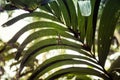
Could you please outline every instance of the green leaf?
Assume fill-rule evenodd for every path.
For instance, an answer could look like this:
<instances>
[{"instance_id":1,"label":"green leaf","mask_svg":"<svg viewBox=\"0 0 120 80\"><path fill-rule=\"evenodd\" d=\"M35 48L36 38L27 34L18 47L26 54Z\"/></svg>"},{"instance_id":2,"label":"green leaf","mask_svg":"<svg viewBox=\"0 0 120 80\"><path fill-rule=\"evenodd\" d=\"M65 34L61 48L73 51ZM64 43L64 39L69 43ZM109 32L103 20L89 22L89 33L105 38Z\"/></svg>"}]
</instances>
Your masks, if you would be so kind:
<instances>
[{"instance_id":1,"label":"green leaf","mask_svg":"<svg viewBox=\"0 0 120 80\"><path fill-rule=\"evenodd\" d=\"M43 12L34 12L32 13L25 13L18 16L10 20L2 25L4 27L9 26L20 20L25 19L23 18L34 17L44 18L56 21L60 21L58 19L51 14L50 14Z\"/></svg>"},{"instance_id":2,"label":"green leaf","mask_svg":"<svg viewBox=\"0 0 120 80\"><path fill-rule=\"evenodd\" d=\"M84 43L85 35L85 19L81 14L79 4L78 7L78 27L80 35L80 39L82 42L83 43Z\"/></svg>"},{"instance_id":3,"label":"green leaf","mask_svg":"<svg viewBox=\"0 0 120 80\"><path fill-rule=\"evenodd\" d=\"M70 80L75 78L75 80L91 80L91 77L90 77L86 75L73 74L70 74L63 76L64 79L64 77L68 77L66 78Z\"/></svg>"},{"instance_id":4,"label":"green leaf","mask_svg":"<svg viewBox=\"0 0 120 80\"><path fill-rule=\"evenodd\" d=\"M31 79L36 79L35 76L38 77L36 76L41 76L45 73L53 69L63 65L78 64L86 64L90 66L93 66L99 69L101 68L99 67L98 67L96 62L90 58L78 55L62 54L64 55L59 55L51 58L42 63L33 73L30 78ZM87 62L87 60L91 62L92 63ZM95 64L92 64L93 63Z\"/></svg>"},{"instance_id":5,"label":"green leaf","mask_svg":"<svg viewBox=\"0 0 120 80\"><path fill-rule=\"evenodd\" d=\"M41 41L37 43L31 47L26 51L21 63L21 66L23 66L27 63L28 63L33 59L39 54L43 53L44 51L56 49L71 49L80 53L81 54L83 54L89 57L91 57L90 53L89 53L85 51L81 50L81 48L82 50L81 45L77 44L67 40L61 39L61 43L59 45L57 40L56 42L57 39L53 38L52 39L48 39Z\"/></svg>"},{"instance_id":6,"label":"green leaf","mask_svg":"<svg viewBox=\"0 0 120 80\"><path fill-rule=\"evenodd\" d=\"M53 13L52 9L51 9L49 4L47 4L43 6L41 5L39 5L39 9L40 9L49 13L52 13L53 15Z\"/></svg>"},{"instance_id":7,"label":"green leaf","mask_svg":"<svg viewBox=\"0 0 120 80\"><path fill-rule=\"evenodd\" d=\"M16 55L16 59L19 59L17 57L19 57L18 54L22 54L21 53L28 43L29 43L34 40L40 38L38 39L45 37L54 36L59 37L60 36L73 39L73 36L67 33L62 31L63 32L59 31L58 33L55 29L43 29L41 30L40 30L36 32L35 32L26 38L23 42L18 49L17 55ZM56 40L55 39L55 41L56 41Z\"/></svg>"},{"instance_id":8,"label":"green leaf","mask_svg":"<svg viewBox=\"0 0 120 80\"><path fill-rule=\"evenodd\" d=\"M5 61L8 61L14 58L16 56L14 54L16 53L12 53L10 54L9 54L5 56L4 57Z\"/></svg>"},{"instance_id":9,"label":"green leaf","mask_svg":"<svg viewBox=\"0 0 120 80\"><path fill-rule=\"evenodd\" d=\"M37 69L37 73L34 74L34 71L32 75L34 75L30 77L29 78L28 80L30 79L34 79L35 80L47 72L60 66L67 65L71 65L80 64L78 65L84 64L88 64L90 66L92 65L88 63L83 61L73 60L66 60L62 61L55 63L52 65L47 65L50 67L45 68L47 69L41 70L42 68L38 70ZM34 76L35 76L36 77L32 77ZM94 67L96 67L95 65ZM39 71L40 72L38 72L38 71Z\"/></svg>"},{"instance_id":10,"label":"green leaf","mask_svg":"<svg viewBox=\"0 0 120 80\"><path fill-rule=\"evenodd\" d=\"M8 11L13 10L19 9L18 8L10 4L6 4L3 8L3 12L4 10ZM1 12L1 11L0 10L0 12Z\"/></svg>"},{"instance_id":11,"label":"green leaf","mask_svg":"<svg viewBox=\"0 0 120 80\"><path fill-rule=\"evenodd\" d=\"M78 23L80 35L81 41L87 45L85 46L87 46L91 49L92 46L94 42L96 27L96 25L98 12L100 1L101 0L91 0L91 12L90 16L86 16L86 17L81 15L80 8L81 6L78 5Z\"/></svg>"},{"instance_id":12,"label":"green leaf","mask_svg":"<svg viewBox=\"0 0 120 80\"><path fill-rule=\"evenodd\" d=\"M26 0L8 0L10 1L12 5L14 5L20 9L23 9L30 12L34 12L32 11L35 10L38 6L40 2L37 1L39 0L30 0L32 1Z\"/></svg>"},{"instance_id":13,"label":"green leaf","mask_svg":"<svg viewBox=\"0 0 120 80\"><path fill-rule=\"evenodd\" d=\"M61 11L61 15L63 16L63 20L67 26L68 27L70 27L70 20L69 13L65 4L63 1L64 0L57 0L58 4L59 4L59 8Z\"/></svg>"},{"instance_id":14,"label":"green leaf","mask_svg":"<svg viewBox=\"0 0 120 80\"><path fill-rule=\"evenodd\" d=\"M56 1L54 1L50 3L49 4L53 12L53 16L54 14L59 20L61 16L61 13L59 9L59 6Z\"/></svg>"},{"instance_id":15,"label":"green leaf","mask_svg":"<svg viewBox=\"0 0 120 80\"><path fill-rule=\"evenodd\" d=\"M58 50L60 45L61 47L63 43L63 46L65 45L67 45L65 46L70 45L77 48L82 49L82 48L81 44L79 44L75 42L70 41L66 39L62 39L61 37L61 39L55 38L48 38L48 39L37 41L34 43L34 45L29 48L25 53L29 53L39 48L40 47L45 46L43 45L56 44L56 47L58 44ZM63 48L64 48L65 47L63 47ZM49 50L49 49L48 48L48 50ZM79 51L79 50L78 49L78 51ZM87 52L87 54L88 54L88 53Z\"/></svg>"},{"instance_id":16,"label":"green leaf","mask_svg":"<svg viewBox=\"0 0 120 80\"><path fill-rule=\"evenodd\" d=\"M94 42L95 35L96 27L97 18L98 12L99 7L100 3L101 0L91 0L91 9L92 7L91 11L91 15L85 19L88 21L86 21L87 23L86 27L87 25L86 34L86 45L90 47L91 48Z\"/></svg>"},{"instance_id":17,"label":"green leaf","mask_svg":"<svg viewBox=\"0 0 120 80\"><path fill-rule=\"evenodd\" d=\"M111 43L111 42L115 28L117 21L120 15L120 4L119 6L120 0L108 0L103 11L100 21L100 23L98 35L98 54L99 60L101 65L104 66L106 59L108 55ZM113 6L115 7L110 7Z\"/></svg>"},{"instance_id":18,"label":"green leaf","mask_svg":"<svg viewBox=\"0 0 120 80\"><path fill-rule=\"evenodd\" d=\"M8 44L10 44L16 42L19 37L26 32L32 29L36 29L41 28L42 29L43 27L43 29L47 28L50 29L48 28L53 29L59 30L62 31L60 30L64 31L68 31L69 32L67 28L65 28L66 26L62 24L55 22L48 21L50 22L46 21L39 21L37 22L36 22L29 24L23 28L14 35L11 40L9 40Z\"/></svg>"},{"instance_id":19,"label":"green leaf","mask_svg":"<svg viewBox=\"0 0 120 80\"><path fill-rule=\"evenodd\" d=\"M73 30L76 31L77 31L77 25L78 27L77 18L77 14L76 7L74 1L75 0L63 0L66 5L67 9L69 13L71 25Z\"/></svg>"},{"instance_id":20,"label":"green leaf","mask_svg":"<svg viewBox=\"0 0 120 80\"><path fill-rule=\"evenodd\" d=\"M88 68L76 67L71 67L69 68L62 69L58 71L57 71L46 78L45 80L53 80L58 78L64 75L71 73L76 73L81 75L82 74L96 75L97 76L102 78L106 80L111 80L109 78L102 73L96 70Z\"/></svg>"}]
</instances>

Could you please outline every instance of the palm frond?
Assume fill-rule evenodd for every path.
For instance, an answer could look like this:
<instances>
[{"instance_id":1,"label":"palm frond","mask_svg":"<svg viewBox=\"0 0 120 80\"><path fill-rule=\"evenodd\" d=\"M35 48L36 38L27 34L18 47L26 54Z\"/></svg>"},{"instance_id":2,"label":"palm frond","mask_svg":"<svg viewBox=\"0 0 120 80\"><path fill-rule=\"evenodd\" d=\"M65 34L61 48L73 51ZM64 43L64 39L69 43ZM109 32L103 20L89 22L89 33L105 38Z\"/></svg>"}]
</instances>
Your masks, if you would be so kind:
<instances>
[{"instance_id":1,"label":"palm frond","mask_svg":"<svg viewBox=\"0 0 120 80\"><path fill-rule=\"evenodd\" d=\"M104 66L106 59L108 55L111 43L111 42L113 35L116 25L117 22L120 15L120 8L119 3L120 1L118 0L108 0L102 14L100 21L99 31L98 36L98 54L99 60L102 66ZM115 6L112 8L110 8L110 6Z\"/></svg>"}]
</instances>

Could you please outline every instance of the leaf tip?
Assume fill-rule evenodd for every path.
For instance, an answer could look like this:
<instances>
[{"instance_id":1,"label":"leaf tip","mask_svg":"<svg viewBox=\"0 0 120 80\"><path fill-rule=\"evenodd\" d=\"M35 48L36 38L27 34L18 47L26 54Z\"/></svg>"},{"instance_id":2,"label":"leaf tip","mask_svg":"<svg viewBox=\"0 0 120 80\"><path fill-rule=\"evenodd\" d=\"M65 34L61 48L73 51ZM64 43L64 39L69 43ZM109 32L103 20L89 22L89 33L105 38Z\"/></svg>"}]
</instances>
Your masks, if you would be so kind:
<instances>
[{"instance_id":1,"label":"leaf tip","mask_svg":"<svg viewBox=\"0 0 120 80\"><path fill-rule=\"evenodd\" d=\"M7 27L8 25L7 24L3 24L2 27Z\"/></svg>"}]
</instances>

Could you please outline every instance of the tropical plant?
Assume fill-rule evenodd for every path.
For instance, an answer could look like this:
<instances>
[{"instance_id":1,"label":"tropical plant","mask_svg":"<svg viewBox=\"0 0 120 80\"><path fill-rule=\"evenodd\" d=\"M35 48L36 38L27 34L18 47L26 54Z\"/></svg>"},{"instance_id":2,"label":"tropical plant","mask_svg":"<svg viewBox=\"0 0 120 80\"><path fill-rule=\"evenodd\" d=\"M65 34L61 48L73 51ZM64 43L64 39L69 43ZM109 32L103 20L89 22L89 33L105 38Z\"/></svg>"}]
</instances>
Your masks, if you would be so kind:
<instances>
[{"instance_id":1,"label":"tropical plant","mask_svg":"<svg viewBox=\"0 0 120 80\"><path fill-rule=\"evenodd\" d=\"M3 25L4 27L9 26L22 19L28 17L37 17L41 19L37 21L30 23L15 34L12 39L7 42L7 45L14 45L16 42L24 33L34 29L38 29L35 32L30 34L20 45L17 49L17 51L15 59L21 61L20 64L19 70L17 76L17 80L21 76L24 71L24 67L31 63L36 57L44 52L51 50L61 49L65 49L75 51L75 52L71 52L70 54L63 54L55 56L46 60L36 68L34 68L34 70L29 77L28 80L34 80L41 79L44 74L52 70L55 70L54 73L53 73L42 79L45 80L54 80L62 76L66 76L70 74L77 75L75 76L84 75L94 75L99 77L105 80L119 80L120 78L120 64L119 66L120 57L119 57L112 63L110 68L107 71L105 68L105 64L107 57L109 53L111 42L113 36L117 21L118 21L120 14L120 0L105 0L105 5L102 12L100 17L99 18L100 22L98 24L98 17L101 0L83 0L85 1L77 0L42 0L44 1L38 0L33 1L25 0L8 0L10 4L15 7L29 11L29 13L25 13L18 16L10 20L4 24ZM61 69L56 70L55 69L64 65L68 65L68 67L65 67ZM36 42L32 45L29 44L34 41ZM87 65L87 67L83 66L80 65ZM79 54L75 54L76 51ZM97 45L97 50L96 48Z\"/></svg>"}]
</instances>

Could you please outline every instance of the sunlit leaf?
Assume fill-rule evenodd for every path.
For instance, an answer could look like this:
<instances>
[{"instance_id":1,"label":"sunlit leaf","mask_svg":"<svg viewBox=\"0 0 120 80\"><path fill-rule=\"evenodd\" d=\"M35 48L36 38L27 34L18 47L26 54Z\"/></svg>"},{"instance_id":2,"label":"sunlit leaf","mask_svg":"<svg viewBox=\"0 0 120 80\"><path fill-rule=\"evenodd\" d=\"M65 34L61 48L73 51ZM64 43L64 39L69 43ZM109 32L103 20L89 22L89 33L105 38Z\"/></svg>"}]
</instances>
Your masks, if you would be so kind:
<instances>
[{"instance_id":1,"label":"sunlit leaf","mask_svg":"<svg viewBox=\"0 0 120 80\"><path fill-rule=\"evenodd\" d=\"M59 21L59 20L55 18L57 17L55 17L51 14L50 14L43 12L34 12L32 13L26 13L19 15L16 17L3 24L2 26L5 27L9 26L20 20L24 19L25 18L32 17L36 17L50 19L55 21Z\"/></svg>"},{"instance_id":2,"label":"sunlit leaf","mask_svg":"<svg viewBox=\"0 0 120 80\"><path fill-rule=\"evenodd\" d=\"M21 57L19 56L18 55L18 54L22 54L21 53L26 46L27 44L36 39L45 37L54 36L58 37L57 36L59 37L60 35L62 37L71 38L72 40L73 36L65 32L59 31L58 32L54 29L42 29L42 30L35 32L26 38L23 43L22 43L18 49L17 55L16 55L16 59L19 59L17 57ZM55 40L54 40L55 42L57 41ZM65 33L67 34L64 34ZM58 42L58 44L59 44L59 43Z\"/></svg>"},{"instance_id":3,"label":"sunlit leaf","mask_svg":"<svg viewBox=\"0 0 120 80\"><path fill-rule=\"evenodd\" d=\"M53 80L58 78L64 75L71 73L76 73L82 75L80 74L84 74L95 75L101 77L106 80L111 80L109 78L102 73L96 70L88 68L76 67L69 67L71 68L62 69L52 74L45 79L48 80Z\"/></svg>"},{"instance_id":4,"label":"sunlit leaf","mask_svg":"<svg viewBox=\"0 0 120 80\"><path fill-rule=\"evenodd\" d=\"M57 67L64 65L79 64L79 65L84 64L91 66L95 66L93 67L100 69L100 67L93 65L97 63L96 62L90 58L85 57L78 55L65 55L67 54L63 55L56 56L47 60L36 69L33 73L29 79L35 79L40 76L41 76L45 73ZM87 62L88 61L86 60L93 62L94 64ZM86 61L84 61L85 59Z\"/></svg>"},{"instance_id":5,"label":"sunlit leaf","mask_svg":"<svg viewBox=\"0 0 120 80\"><path fill-rule=\"evenodd\" d=\"M57 44L59 43L54 39L49 39L47 40L48 39L41 41L40 42L35 44L34 46L30 47L30 48L25 54L24 58L22 59L21 66L24 66L25 64L30 62L30 60L34 59L36 55L41 54L44 50L44 48L46 52L48 50L59 49L57 48L62 49L71 49L80 53L81 54L83 54L89 57L91 57L90 53L80 50L80 47L82 50L82 47L78 44L71 42L70 41L61 39L61 43Z\"/></svg>"},{"instance_id":6,"label":"sunlit leaf","mask_svg":"<svg viewBox=\"0 0 120 80\"><path fill-rule=\"evenodd\" d=\"M65 28L66 26L62 24L53 22L49 21L51 22L45 21L40 21L36 22L29 24L20 30L15 34L11 40L10 39L8 43L12 43L16 42L21 35L28 31L33 29L37 29L42 28L40 29L44 28L43 29L47 28L50 29L48 28L52 29L56 29L59 30L68 31L69 32L67 28Z\"/></svg>"}]
</instances>

